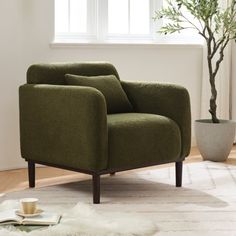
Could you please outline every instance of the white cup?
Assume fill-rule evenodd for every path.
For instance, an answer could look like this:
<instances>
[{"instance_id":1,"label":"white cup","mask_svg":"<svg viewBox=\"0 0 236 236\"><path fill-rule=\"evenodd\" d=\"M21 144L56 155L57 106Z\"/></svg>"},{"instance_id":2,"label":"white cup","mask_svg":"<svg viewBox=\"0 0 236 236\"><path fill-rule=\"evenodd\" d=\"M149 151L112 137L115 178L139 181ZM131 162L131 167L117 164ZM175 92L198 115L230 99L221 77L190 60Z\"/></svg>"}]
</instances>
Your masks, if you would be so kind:
<instances>
[{"instance_id":1,"label":"white cup","mask_svg":"<svg viewBox=\"0 0 236 236\"><path fill-rule=\"evenodd\" d=\"M24 199L20 199L21 208L23 213L26 214L33 214L35 213L37 209L37 205L38 199L36 198L22 198Z\"/></svg>"}]
</instances>

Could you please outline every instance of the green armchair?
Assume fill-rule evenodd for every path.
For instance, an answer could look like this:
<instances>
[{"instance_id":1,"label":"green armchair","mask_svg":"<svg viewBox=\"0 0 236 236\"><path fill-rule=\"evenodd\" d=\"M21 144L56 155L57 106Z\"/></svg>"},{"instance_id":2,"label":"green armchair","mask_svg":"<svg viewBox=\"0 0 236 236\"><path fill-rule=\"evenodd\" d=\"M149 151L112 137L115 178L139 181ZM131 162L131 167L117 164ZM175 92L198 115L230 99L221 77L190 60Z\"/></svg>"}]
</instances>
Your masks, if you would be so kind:
<instances>
[{"instance_id":1,"label":"green armchair","mask_svg":"<svg viewBox=\"0 0 236 236\"><path fill-rule=\"evenodd\" d=\"M155 83L133 82L120 81L119 75L113 65L103 62L87 62L83 63L49 64L32 65L27 71L27 84L20 86L19 90L20 108L20 139L22 156L28 163L29 187L35 187L35 163L76 171L92 175L93 183L93 203L100 203L100 176L104 174L113 174L120 171L173 162L176 164L176 186L180 187L182 183L182 161L189 155L191 139L191 120L189 94L185 88L175 85ZM93 77L92 82L102 81L106 89L102 91L95 86L85 83ZM114 110L112 104L116 103L117 96L124 96L123 105ZM77 76L81 79L79 84L73 81ZM114 92L118 88L120 93ZM111 85L105 81L111 81ZM86 81L81 85L81 81ZM113 96L112 101L109 97ZM114 83L116 87L112 88Z\"/></svg>"}]
</instances>

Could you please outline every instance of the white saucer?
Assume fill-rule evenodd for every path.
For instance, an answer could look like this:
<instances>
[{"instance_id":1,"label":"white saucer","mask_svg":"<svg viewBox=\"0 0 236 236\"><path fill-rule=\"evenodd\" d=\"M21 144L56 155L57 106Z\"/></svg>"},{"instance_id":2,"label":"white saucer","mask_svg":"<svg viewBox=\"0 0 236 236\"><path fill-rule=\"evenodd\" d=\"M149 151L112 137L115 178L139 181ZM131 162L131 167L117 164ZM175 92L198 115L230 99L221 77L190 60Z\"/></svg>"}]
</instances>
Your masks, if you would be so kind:
<instances>
[{"instance_id":1,"label":"white saucer","mask_svg":"<svg viewBox=\"0 0 236 236\"><path fill-rule=\"evenodd\" d=\"M37 209L35 213L33 214L24 214L21 210L17 210L15 211L16 215L24 217L34 217L39 215L44 212L43 211L42 209Z\"/></svg>"}]
</instances>

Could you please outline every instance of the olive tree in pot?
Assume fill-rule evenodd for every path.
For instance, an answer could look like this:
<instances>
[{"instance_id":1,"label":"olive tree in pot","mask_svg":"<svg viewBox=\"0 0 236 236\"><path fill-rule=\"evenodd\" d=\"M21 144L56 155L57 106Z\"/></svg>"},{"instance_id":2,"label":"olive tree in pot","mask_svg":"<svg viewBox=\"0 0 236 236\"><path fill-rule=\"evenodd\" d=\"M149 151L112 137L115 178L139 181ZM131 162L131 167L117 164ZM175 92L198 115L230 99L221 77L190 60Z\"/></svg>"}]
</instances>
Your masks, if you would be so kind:
<instances>
[{"instance_id":1,"label":"olive tree in pot","mask_svg":"<svg viewBox=\"0 0 236 236\"><path fill-rule=\"evenodd\" d=\"M197 144L201 154L205 160L219 161L223 161L227 159L232 147L235 135L235 123L230 120L220 120L217 116L217 93L215 81L224 57L225 50L228 44L232 40L236 40L236 0L229 1L228 6L224 8L220 7L220 0L166 0L167 5L155 13L154 20L158 20L163 18L167 20L167 23L158 31L165 34L179 32L185 29L191 28L196 30L197 33L203 37L206 43L207 51L207 60L209 80L211 91L211 95L209 105L209 111L211 115L211 119L195 120L195 131ZM186 15L186 12L191 13Z\"/></svg>"}]
</instances>

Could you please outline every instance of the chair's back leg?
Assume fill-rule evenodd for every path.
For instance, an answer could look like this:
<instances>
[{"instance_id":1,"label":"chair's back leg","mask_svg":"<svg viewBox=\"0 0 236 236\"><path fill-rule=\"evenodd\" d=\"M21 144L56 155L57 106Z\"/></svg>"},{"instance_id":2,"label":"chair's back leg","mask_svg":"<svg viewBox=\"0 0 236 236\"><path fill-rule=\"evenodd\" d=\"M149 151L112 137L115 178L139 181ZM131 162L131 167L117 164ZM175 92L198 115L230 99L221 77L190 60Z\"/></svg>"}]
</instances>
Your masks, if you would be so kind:
<instances>
[{"instance_id":1,"label":"chair's back leg","mask_svg":"<svg viewBox=\"0 0 236 236\"><path fill-rule=\"evenodd\" d=\"M35 187L35 163L33 161L29 160L28 161L28 171L29 187L31 188Z\"/></svg>"},{"instance_id":2,"label":"chair's back leg","mask_svg":"<svg viewBox=\"0 0 236 236\"><path fill-rule=\"evenodd\" d=\"M180 162L176 162L175 165L176 180L176 187L181 187L182 185L182 169L183 163L181 160Z\"/></svg>"}]
</instances>

